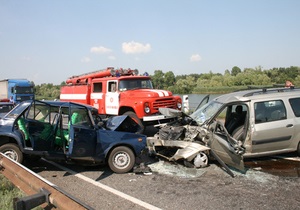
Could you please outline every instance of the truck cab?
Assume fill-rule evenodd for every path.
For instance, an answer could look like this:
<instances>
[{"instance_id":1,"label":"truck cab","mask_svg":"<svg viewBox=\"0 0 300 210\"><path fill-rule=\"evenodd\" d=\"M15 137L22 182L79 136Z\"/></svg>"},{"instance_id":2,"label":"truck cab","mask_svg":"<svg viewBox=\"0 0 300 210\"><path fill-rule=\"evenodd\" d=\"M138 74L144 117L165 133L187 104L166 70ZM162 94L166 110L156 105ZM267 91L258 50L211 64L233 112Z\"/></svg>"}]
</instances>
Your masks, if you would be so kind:
<instances>
[{"instance_id":1,"label":"truck cab","mask_svg":"<svg viewBox=\"0 0 300 210\"><path fill-rule=\"evenodd\" d=\"M34 98L34 87L33 83L26 79L6 79L0 81L0 100L2 101L6 101L6 102L10 101L16 104L26 100L33 100Z\"/></svg>"}]
</instances>

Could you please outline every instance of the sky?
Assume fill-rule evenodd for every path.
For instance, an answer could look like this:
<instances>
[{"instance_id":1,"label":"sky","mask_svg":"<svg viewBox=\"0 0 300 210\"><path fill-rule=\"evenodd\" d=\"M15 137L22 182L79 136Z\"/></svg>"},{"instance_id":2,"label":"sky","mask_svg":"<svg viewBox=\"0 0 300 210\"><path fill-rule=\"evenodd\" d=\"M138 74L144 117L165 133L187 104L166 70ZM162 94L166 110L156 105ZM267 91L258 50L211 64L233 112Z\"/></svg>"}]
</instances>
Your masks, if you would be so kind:
<instances>
[{"instance_id":1,"label":"sky","mask_svg":"<svg viewBox=\"0 0 300 210\"><path fill-rule=\"evenodd\" d=\"M148 72L152 76L155 70L161 70L165 73L171 71L176 75L210 73L223 73L237 65L240 69L260 67L264 70L281 67L300 66L300 0L129 0L125 1L119 0L25 0L0 0L0 79L21 78L26 78L38 85L45 83L59 84L72 76L103 69L109 67L138 69L140 73Z\"/></svg>"}]
</instances>

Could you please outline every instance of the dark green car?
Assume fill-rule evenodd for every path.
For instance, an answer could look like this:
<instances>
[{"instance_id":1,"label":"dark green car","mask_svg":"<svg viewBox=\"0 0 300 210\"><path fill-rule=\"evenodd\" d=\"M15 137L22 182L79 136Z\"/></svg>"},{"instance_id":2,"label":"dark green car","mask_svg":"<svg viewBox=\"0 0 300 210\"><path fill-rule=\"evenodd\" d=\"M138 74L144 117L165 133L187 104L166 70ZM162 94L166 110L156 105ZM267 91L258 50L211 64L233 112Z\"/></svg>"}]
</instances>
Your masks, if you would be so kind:
<instances>
[{"instance_id":1,"label":"dark green car","mask_svg":"<svg viewBox=\"0 0 300 210\"><path fill-rule=\"evenodd\" d=\"M98 113L97 109L91 106L68 102L31 100L22 102L18 105L0 120L0 151L9 157L21 163L25 157L43 157L50 160L72 162L74 163L95 165L100 164L107 163L112 171L119 173L125 173L130 171L134 166L136 157L145 149L146 141L146 136L134 133L141 128L128 116L115 116L103 122Z\"/></svg>"}]
</instances>

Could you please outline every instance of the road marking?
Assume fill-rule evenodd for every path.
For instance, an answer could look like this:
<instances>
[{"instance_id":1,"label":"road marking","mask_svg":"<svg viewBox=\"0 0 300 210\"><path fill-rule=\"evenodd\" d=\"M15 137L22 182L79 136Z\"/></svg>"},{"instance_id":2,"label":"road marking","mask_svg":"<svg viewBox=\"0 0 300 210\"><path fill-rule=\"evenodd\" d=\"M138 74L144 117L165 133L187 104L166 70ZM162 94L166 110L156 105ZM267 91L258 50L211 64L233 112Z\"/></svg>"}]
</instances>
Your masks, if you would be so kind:
<instances>
[{"instance_id":1,"label":"road marking","mask_svg":"<svg viewBox=\"0 0 300 210\"><path fill-rule=\"evenodd\" d=\"M129 195L119 191L106 185L100 183L92 179L82 175L70 169L56 163L43 159L44 161L57 167L58 168L59 168L85 181L103 189L112 193L123 198L132 202L138 205L147 209L156 210L161 210L161 209L157 207L145 202L133 197Z\"/></svg>"}]
</instances>

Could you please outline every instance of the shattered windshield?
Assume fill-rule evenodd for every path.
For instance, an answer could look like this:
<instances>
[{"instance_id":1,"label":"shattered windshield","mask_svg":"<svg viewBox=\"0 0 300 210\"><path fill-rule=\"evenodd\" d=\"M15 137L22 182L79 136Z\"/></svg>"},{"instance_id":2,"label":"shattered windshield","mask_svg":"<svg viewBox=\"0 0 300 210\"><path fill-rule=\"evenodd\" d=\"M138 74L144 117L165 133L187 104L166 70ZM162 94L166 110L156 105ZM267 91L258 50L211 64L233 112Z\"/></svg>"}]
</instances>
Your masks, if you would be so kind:
<instances>
[{"instance_id":1,"label":"shattered windshield","mask_svg":"<svg viewBox=\"0 0 300 210\"><path fill-rule=\"evenodd\" d=\"M190 117L194 119L197 123L199 125L203 124L206 120L210 119L215 113L219 111L219 110L223 104L216 101L211 101L200 108L190 115Z\"/></svg>"}]
</instances>

